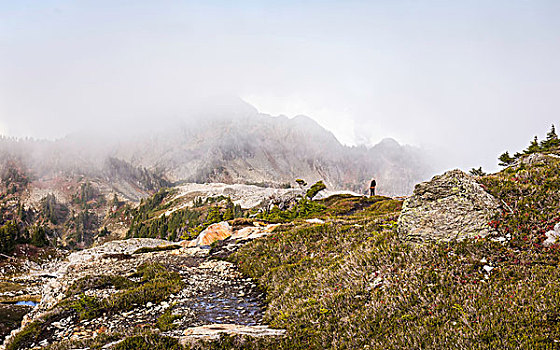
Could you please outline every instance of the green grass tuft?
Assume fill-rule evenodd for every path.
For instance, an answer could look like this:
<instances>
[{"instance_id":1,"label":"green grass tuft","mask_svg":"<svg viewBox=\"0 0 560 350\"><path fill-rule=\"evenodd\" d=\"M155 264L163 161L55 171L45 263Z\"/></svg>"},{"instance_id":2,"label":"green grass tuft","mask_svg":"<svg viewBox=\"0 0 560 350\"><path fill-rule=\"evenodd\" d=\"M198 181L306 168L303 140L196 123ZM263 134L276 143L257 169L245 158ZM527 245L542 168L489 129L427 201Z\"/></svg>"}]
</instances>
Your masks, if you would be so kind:
<instances>
[{"instance_id":1,"label":"green grass tuft","mask_svg":"<svg viewBox=\"0 0 560 350\"><path fill-rule=\"evenodd\" d=\"M167 337L152 333L146 333L148 334L134 336L125 338L124 340L116 345L111 349L115 350L181 350L186 349L181 346L176 338Z\"/></svg>"},{"instance_id":2,"label":"green grass tuft","mask_svg":"<svg viewBox=\"0 0 560 350\"><path fill-rule=\"evenodd\" d=\"M6 348L6 350L14 350L30 348L32 344L36 342L41 333L42 327L42 322L38 320L31 323L25 326L23 330L18 333L9 343Z\"/></svg>"},{"instance_id":3,"label":"green grass tuft","mask_svg":"<svg viewBox=\"0 0 560 350\"><path fill-rule=\"evenodd\" d=\"M167 331L172 330L176 328L176 325L173 324L174 321L182 318L182 316L172 314L172 310L171 309L167 309L158 319L156 323L157 328L162 331Z\"/></svg>"},{"instance_id":4,"label":"green grass tuft","mask_svg":"<svg viewBox=\"0 0 560 350\"><path fill-rule=\"evenodd\" d=\"M112 286L116 289L120 290L129 288L133 287L135 283L126 278L121 276L107 275L101 275L97 276L86 276L78 280L71 285L66 292L66 297L71 296L82 293L87 290L96 289L103 289Z\"/></svg>"}]
</instances>

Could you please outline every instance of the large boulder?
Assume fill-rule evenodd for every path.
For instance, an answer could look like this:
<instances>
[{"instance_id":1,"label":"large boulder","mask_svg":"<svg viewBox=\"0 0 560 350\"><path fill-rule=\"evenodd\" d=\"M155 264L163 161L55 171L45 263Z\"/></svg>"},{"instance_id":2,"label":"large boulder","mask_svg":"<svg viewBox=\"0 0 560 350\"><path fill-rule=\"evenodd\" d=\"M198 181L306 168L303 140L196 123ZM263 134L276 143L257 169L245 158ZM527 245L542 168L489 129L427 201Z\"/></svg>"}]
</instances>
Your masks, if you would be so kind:
<instances>
[{"instance_id":1,"label":"large boulder","mask_svg":"<svg viewBox=\"0 0 560 350\"><path fill-rule=\"evenodd\" d=\"M407 240L416 241L439 240L460 240L465 238L479 236L483 237L495 231L488 224L499 210L500 204L498 200L484 190L482 186L472 177L459 170L453 170L434 177L432 180L416 185L413 195L405 201L398 222L398 233Z\"/></svg>"}]
</instances>

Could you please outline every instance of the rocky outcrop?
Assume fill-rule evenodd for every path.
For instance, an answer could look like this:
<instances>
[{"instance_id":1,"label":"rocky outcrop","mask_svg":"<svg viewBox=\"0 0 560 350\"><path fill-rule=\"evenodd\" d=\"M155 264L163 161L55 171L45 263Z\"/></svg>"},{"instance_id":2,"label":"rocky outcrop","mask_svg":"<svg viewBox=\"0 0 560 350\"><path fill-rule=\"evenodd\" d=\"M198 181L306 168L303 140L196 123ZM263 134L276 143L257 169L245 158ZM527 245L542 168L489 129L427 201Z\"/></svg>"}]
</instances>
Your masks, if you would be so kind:
<instances>
[{"instance_id":1,"label":"rocky outcrop","mask_svg":"<svg viewBox=\"0 0 560 350\"><path fill-rule=\"evenodd\" d=\"M255 336L281 336L285 331L272 329L263 324L263 295L252 280L241 275L232 263L208 258L209 249L202 249L198 247L169 250L156 249L167 246L172 242L143 238L136 238L122 241L115 241L93 248L74 253L66 260L50 267L42 273L52 277L42 288L43 297L39 305L24 318L23 325L39 319L47 331L38 335L35 345L44 346L65 340L83 340L93 338L103 333L108 334L116 333L128 335L135 329L154 327L164 312L170 312L175 319L172 327L161 334L187 342L191 339L211 339L220 334L239 334ZM56 308L56 303L67 297L67 292L73 283L83 278L105 276L123 276L133 283L139 279L133 274L145 263L160 265L179 274L183 287L161 301L141 304L116 312L104 313L87 320L80 320L75 313L67 313L56 319L42 318ZM110 285L103 285L98 288L86 288L83 292L85 296L99 300L109 299L123 292ZM22 330L12 331L11 339Z\"/></svg>"},{"instance_id":2,"label":"rocky outcrop","mask_svg":"<svg viewBox=\"0 0 560 350\"><path fill-rule=\"evenodd\" d=\"M221 222L211 225L200 233L198 237L189 241L182 241L180 244L184 250L193 249L197 249L200 251L204 251L208 249L211 244L216 243L213 250L216 254L216 247L221 252L217 255L225 256L235 251L242 245L249 241L269 235L280 225L278 224L271 224L265 225L258 222L253 223L256 226L238 227L234 229L226 222ZM221 254L225 252L225 255Z\"/></svg>"},{"instance_id":3,"label":"rocky outcrop","mask_svg":"<svg viewBox=\"0 0 560 350\"><path fill-rule=\"evenodd\" d=\"M269 203L280 206L280 201L284 202L295 200L297 196L303 194L302 189L283 189L241 184L208 183L204 184L188 183L174 187L176 193L172 200L183 203L182 206L175 207L169 210L166 215L176 210L182 209L184 207L193 205L193 201L198 198L206 198L223 196L228 197L232 200L234 204L239 205L244 209L267 206ZM328 191L323 191L329 193Z\"/></svg>"},{"instance_id":4,"label":"rocky outcrop","mask_svg":"<svg viewBox=\"0 0 560 350\"><path fill-rule=\"evenodd\" d=\"M262 325L260 326L249 326L233 324L214 324L197 327L192 327L184 331L185 336L181 340L182 345L189 345L191 338L208 340L213 339L218 339L222 334L235 335L243 335L255 337L272 336L281 336L285 334L285 330L277 329L272 329L267 326Z\"/></svg>"},{"instance_id":5,"label":"rocky outcrop","mask_svg":"<svg viewBox=\"0 0 560 350\"><path fill-rule=\"evenodd\" d=\"M407 199L403 205L403 209L398 221L398 233L406 239L413 241L440 240L459 240L469 237L486 236L493 231L488 223L498 211L500 206L498 200L485 191L481 185L472 177L459 170L452 170L442 175L436 176L430 181L419 184L415 187L413 196Z\"/></svg>"},{"instance_id":6,"label":"rocky outcrop","mask_svg":"<svg viewBox=\"0 0 560 350\"><path fill-rule=\"evenodd\" d=\"M282 225L278 224L265 224L257 222L254 222L254 226L239 227L235 229L232 235L224 240L218 241L213 245L209 253L210 257L223 259L232 254L249 241L273 234L276 228Z\"/></svg>"},{"instance_id":7,"label":"rocky outcrop","mask_svg":"<svg viewBox=\"0 0 560 350\"><path fill-rule=\"evenodd\" d=\"M526 156L523 156L514 162L512 166L517 167L517 166L526 165L533 165L539 163L546 163L554 159L556 159L560 158L560 156L555 154L554 154L533 153Z\"/></svg>"},{"instance_id":8,"label":"rocky outcrop","mask_svg":"<svg viewBox=\"0 0 560 350\"><path fill-rule=\"evenodd\" d=\"M36 309L27 316L23 323L24 325L35 317L35 316L44 312L60 301L64 296L64 292L72 282L82 277L89 275L98 275L103 273L119 275L130 273L136 266L133 262L138 261L132 258L134 252L142 248L154 248L160 246L172 245L173 242L158 239L146 238L133 238L125 240L109 242L100 246L72 253L63 261L45 265L42 271L38 273L50 277L47 282L43 285L41 293L42 294L41 301ZM121 265L127 265L128 271L120 270ZM143 257L148 256L144 254L138 256Z\"/></svg>"},{"instance_id":9,"label":"rocky outcrop","mask_svg":"<svg viewBox=\"0 0 560 350\"><path fill-rule=\"evenodd\" d=\"M91 261L97 260L105 256L113 256L121 254L131 254L142 248L154 248L160 246L167 246L175 243L161 239L147 238L129 238L131 239L112 241L104 244L100 246L72 253L67 258L69 266L74 266L87 263ZM63 264L61 264L58 273L62 270L62 266L67 267Z\"/></svg>"}]
</instances>

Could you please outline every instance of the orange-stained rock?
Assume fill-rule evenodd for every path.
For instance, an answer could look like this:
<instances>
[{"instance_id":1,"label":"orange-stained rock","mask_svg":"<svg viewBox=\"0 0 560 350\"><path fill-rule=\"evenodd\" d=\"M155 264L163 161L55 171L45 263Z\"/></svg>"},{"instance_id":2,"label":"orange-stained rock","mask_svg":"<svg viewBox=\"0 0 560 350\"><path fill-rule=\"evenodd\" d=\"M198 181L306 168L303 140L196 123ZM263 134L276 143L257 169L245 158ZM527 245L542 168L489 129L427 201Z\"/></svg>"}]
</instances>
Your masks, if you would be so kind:
<instances>
[{"instance_id":1,"label":"orange-stained rock","mask_svg":"<svg viewBox=\"0 0 560 350\"><path fill-rule=\"evenodd\" d=\"M255 227L246 227L235 232L231 237L233 239L239 239L237 240L246 239L254 239L262 237L272 233L275 228L279 226L279 224L271 224L273 225L268 225L264 227L263 226Z\"/></svg>"},{"instance_id":2,"label":"orange-stained rock","mask_svg":"<svg viewBox=\"0 0 560 350\"><path fill-rule=\"evenodd\" d=\"M231 226L226 222L221 222L219 223L213 224L200 233L198 237L194 241L194 245L199 246L210 245L214 242L219 240L223 240L231 236L233 232Z\"/></svg>"}]
</instances>

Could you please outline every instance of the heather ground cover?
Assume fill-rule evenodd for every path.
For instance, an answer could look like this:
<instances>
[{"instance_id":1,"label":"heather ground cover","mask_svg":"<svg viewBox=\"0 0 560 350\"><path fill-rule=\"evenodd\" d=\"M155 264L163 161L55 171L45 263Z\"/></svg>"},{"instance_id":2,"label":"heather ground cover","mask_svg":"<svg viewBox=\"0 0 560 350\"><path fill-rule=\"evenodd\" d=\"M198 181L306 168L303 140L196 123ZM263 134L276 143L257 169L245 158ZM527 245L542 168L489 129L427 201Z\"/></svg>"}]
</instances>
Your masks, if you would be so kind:
<instances>
[{"instance_id":1,"label":"heather ground cover","mask_svg":"<svg viewBox=\"0 0 560 350\"><path fill-rule=\"evenodd\" d=\"M273 326L288 328L288 336L273 345L279 348L351 349L358 348L460 348L464 349L511 348L554 348L560 345L560 314L557 310L560 300L559 245L543 246L545 235L559 220L560 198L560 159L546 157L530 165L522 162L498 173L478 178L487 191L503 201L504 209L489 225L497 228L498 234L492 237L471 239L460 242L434 242L421 245L410 245L395 234L394 226L400 207L388 200L353 211L348 216L341 212L328 224L308 227L304 225L287 227L266 239L253 242L239 250L232 258L244 273L256 279L268 293L267 319Z\"/></svg>"}]
</instances>

